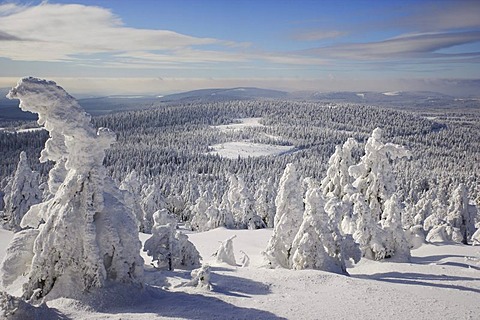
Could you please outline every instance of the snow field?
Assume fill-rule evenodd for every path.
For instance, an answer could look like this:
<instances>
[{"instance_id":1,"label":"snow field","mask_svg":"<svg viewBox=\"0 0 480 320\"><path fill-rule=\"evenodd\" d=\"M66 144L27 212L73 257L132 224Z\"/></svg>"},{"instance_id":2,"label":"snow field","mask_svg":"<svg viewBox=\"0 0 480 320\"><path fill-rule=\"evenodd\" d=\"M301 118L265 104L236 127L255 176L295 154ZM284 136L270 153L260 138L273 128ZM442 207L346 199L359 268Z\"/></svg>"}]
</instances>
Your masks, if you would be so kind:
<instances>
[{"instance_id":1,"label":"snow field","mask_svg":"<svg viewBox=\"0 0 480 320\"><path fill-rule=\"evenodd\" d=\"M154 270L149 265L151 259L142 253L146 265L145 279L148 285L142 290L135 288L107 288L95 297L97 301L93 306L76 300L61 298L47 302L48 306L56 309L59 313L74 319L277 319L406 319L476 319L480 311L480 248L455 244L425 245L413 251L411 263L379 262L362 259L360 263L349 269L350 277L313 270L268 269L261 267L264 262L261 253L265 248L271 235L272 229L250 230L233 230L219 228L205 232L188 234L189 238L196 246L203 258L203 262L212 265L211 277L212 291L188 287L175 287L190 279L189 271L177 270L171 272ZM217 262L213 254L223 241L235 235L233 244L237 267ZM0 230L0 257L4 256L5 249L13 235L10 231ZM250 258L250 266L242 268L239 264L244 251ZM140 234L141 241L145 241L150 235Z\"/></svg>"}]
</instances>

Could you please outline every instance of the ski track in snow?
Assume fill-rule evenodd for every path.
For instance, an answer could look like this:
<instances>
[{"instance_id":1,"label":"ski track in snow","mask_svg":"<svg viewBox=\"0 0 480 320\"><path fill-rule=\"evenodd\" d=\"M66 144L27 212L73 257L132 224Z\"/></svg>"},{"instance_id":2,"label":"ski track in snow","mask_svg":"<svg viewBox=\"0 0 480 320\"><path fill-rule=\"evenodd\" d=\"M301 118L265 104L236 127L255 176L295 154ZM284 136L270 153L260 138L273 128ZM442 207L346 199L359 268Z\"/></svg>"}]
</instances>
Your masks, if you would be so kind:
<instances>
[{"instance_id":1,"label":"ski track in snow","mask_svg":"<svg viewBox=\"0 0 480 320\"><path fill-rule=\"evenodd\" d=\"M358 265L349 269L350 277L313 270L266 269L262 267L263 261L261 253L265 248L271 233L271 229L252 230L229 230L221 228L201 233L190 233L189 237L200 252L204 261L212 266L211 281L214 290L210 291L189 287L174 287L190 279L189 271L176 270L172 272L155 270L149 266L149 258L143 254L146 266L145 276L147 284L142 291L136 288L107 288L97 294L91 306L72 299L58 299L47 302L48 306L56 309L60 319L285 319L478 319L480 309L480 248L455 244L426 245L412 251L412 263L376 262L363 259ZM218 263L212 254L219 248L220 242L234 235L238 236L233 243L236 260L239 265L243 250L250 258L250 265L244 268ZM12 236L11 232L0 229L0 257L4 256L5 249ZM150 235L141 234L141 240L145 241Z\"/></svg>"}]
</instances>

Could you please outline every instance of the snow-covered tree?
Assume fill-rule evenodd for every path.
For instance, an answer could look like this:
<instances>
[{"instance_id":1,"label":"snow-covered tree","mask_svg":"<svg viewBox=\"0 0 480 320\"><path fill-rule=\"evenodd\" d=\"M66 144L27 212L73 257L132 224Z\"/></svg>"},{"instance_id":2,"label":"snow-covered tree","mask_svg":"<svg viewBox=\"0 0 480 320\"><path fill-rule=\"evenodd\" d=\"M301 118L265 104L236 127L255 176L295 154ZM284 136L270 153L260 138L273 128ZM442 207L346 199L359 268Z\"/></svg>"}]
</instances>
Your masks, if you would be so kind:
<instances>
[{"instance_id":1,"label":"snow-covered tree","mask_svg":"<svg viewBox=\"0 0 480 320\"><path fill-rule=\"evenodd\" d=\"M475 217L471 214L471 210L469 208L469 203L468 192L464 184L460 184L454 191L451 199L449 209L448 207L447 222L454 228L458 228L462 238L461 241L464 244L468 244L468 242L475 231Z\"/></svg>"},{"instance_id":2,"label":"snow-covered tree","mask_svg":"<svg viewBox=\"0 0 480 320\"><path fill-rule=\"evenodd\" d=\"M377 260L390 257L395 253L395 243L386 239L398 238L393 232L400 232L398 228L385 228L381 229L376 225L385 226L390 225L390 222L384 222L388 218L393 219L392 215L384 214L386 202L391 198L396 190L395 178L392 164L394 160L405 157L409 157L410 153L404 147L390 143L382 143L382 129L376 128L372 133L365 146L365 153L362 157L359 164L350 167L349 172L355 179L353 186L356 190L357 194L352 196L352 200L357 213L357 226L354 236L359 243L365 255ZM402 256L407 257L410 255L404 255L402 251ZM397 217L393 220L397 221Z\"/></svg>"},{"instance_id":3,"label":"snow-covered tree","mask_svg":"<svg viewBox=\"0 0 480 320\"><path fill-rule=\"evenodd\" d=\"M347 274L345 261L352 257L357 263L360 258L360 252L357 247L357 253L352 256L346 249L355 248L352 237L345 238L341 235L336 218L336 213L332 203L329 211L333 213L329 216L324 210L325 203L321 194L321 190L315 187L310 183L305 196L305 211L303 217L303 221L296 235L292 245L293 256L292 261L292 268L297 269L315 269L332 272ZM349 239L351 243L347 245L345 244Z\"/></svg>"},{"instance_id":4,"label":"snow-covered tree","mask_svg":"<svg viewBox=\"0 0 480 320\"><path fill-rule=\"evenodd\" d=\"M352 182L353 184L353 179L348 170L350 166L354 165L354 159L351 151L359 144L354 139L350 138L342 145L344 146L337 145L334 153L329 159L326 177L322 180L321 185L323 195L342 206L342 209L338 211L341 215L336 218L340 223L339 230L344 234L352 234L355 230L354 225L353 206L349 198L353 191Z\"/></svg>"},{"instance_id":5,"label":"snow-covered tree","mask_svg":"<svg viewBox=\"0 0 480 320\"><path fill-rule=\"evenodd\" d=\"M353 183L353 179L348 170L350 166L354 165L355 162L351 151L359 144L353 138L349 138L342 146L338 145L336 146L335 153L329 158L328 167L325 178L321 181L322 192L325 197L335 197L341 200L347 193L349 186Z\"/></svg>"},{"instance_id":6,"label":"snow-covered tree","mask_svg":"<svg viewBox=\"0 0 480 320\"><path fill-rule=\"evenodd\" d=\"M191 269L200 266L200 256L194 245L189 241L187 236L176 230L177 223L175 217L169 214L168 210L163 209L153 213L154 225L151 230L152 236L145 241L144 250L151 257L155 267L159 269L165 269L172 270L176 268L183 269Z\"/></svg>"},{"instance_id":7,"label":"snow-covered tree","mask_svg":"<svg viewBox=\"0 0 480 320\"><path fill-rule=\"evenodd\" d=\"M141 185L140 178L135 170L132 170L125 178L121 183L119 187L120 190L124 190L124 200L125 204L133 213L136 218L138 227L140 231L143 231L144 213L140 205L141 197Z\"/></svg>"},{"instance_id":8,"label":"snow-covered tree","mask_svg":"<svg viewBox=\"0 0 480 320\"><path fill-rule=\"evenodd\" d=\"M386 232L387 237L386 242L386 256L389 257L395 256L395 259L402 261L408 261L410 258L410 246L408 242L402 226L401 215L401 210L398 198L396 194L393 194L385 203L384 210L382 214L381 226Z\"/></svg>"},{"instance_id":9,"label":"snow-covered tree","mask_svg":"<svg viewBox=\"0 0 480 320\"><path fill-rule=\"evenodd\" d=\"M166 200L161 191L159 185L154 183L147 186L144 190L144 195L141 201L141 207L143 211L143 219L142 224L140 227L141 232L150 233L154 224L153 216L156 211L168 208Z\"/></svg>"},{"instance_id":10,"label":"snow-covered tree","mask_svg":"<svg viewBox=\"0 0 480 320\"><path fill-rule=\"evenodd\" d=\"M6 224L7 228L13 230L19 230L21 220L30 207L41 202L42 198L41 192L39 189L39 180L38 173L32 171L28 164L26 154L23 150L20 154L20 158L14 175L7 185L6 189L8 191L4 198L5 202L5 206L4 215L7 221Z\"/></svg>"},{"instance_id":11,"label":"snow-covered tree","mask_svg":"<svg viewBox=\"0 0 480 320\"><path fill-rule=\"evenodd\" d=\"M274 224L274 218L276 209L275 206L275 193L273 189L273 178L271 177L265 182L260 184L256 191L254 196L255 200L255 209L257 213L262 219L268 228L273 228Z\"/></svg>"},{"instance_id":12,"label":"snow-covered tree","mask_svg":"<svg viewBox=\"0 0 480 320\"><path fill-rule=\"evenodd\" d=\"M236 235L234 235L224 241L221 242L219 248L214 254L216 257L217 262L226 263L233 266L237 266L233 248L233 241L236 237Z\"/></svg>"},{"instance_id":13,"label":"snow-covered tree","mask_svg":"<svg viewBox=\"0 0 480 320\"><path fill-rule=\"evenodd\" d=\"M274 222L274 229L264 254L267 259L270 266L275 267L280 266L286 268L291 268L293 255L292 246L295 237L303 220L304 205L303 200L303 191L302 184L297 174L296 169L294 164L288 163L280 180L277 196L275 201L277 209Z\"/></svg>"},{"instance_id":14,"label":"snow-covered tree","mask_svg":"<svg viewBox=\"0 0 480 320\"><path fill-rule=\"evenodd\" d=\"M111 179L107 178L102 164L106 150L115 140L115 135L109 129L101 128L97 131L90 122L90 118L71 96L53 82L34 78L24 78L9 92L8 97L12 99L20 99L20 109L39 114L38 123L50 132L50 136L41 154L41 161L54 160L56 164L49 174L49 188L54 195L52 199L37 205L37 210L27 212L24 221L33 223L32 227L37 228L26 230L14 238L8 251L14 253L12 246L31 248L32 260L17 269L17 274L28 274L28 279L23 288L23 296L27 299L39 299L48 296L71 296L96 287L103 287L109 282L134 283L141 281L143 274L143 260L140 255L141 245L134 216L123 204L123 197ZM8 263L16 260L7 255L2 266L2 270L10 270L14 267ZM10 275L4 273L2 283Z\"/></svg>"},{"instance_id":15,"label":"snow-covered tree","mask_svg":"<svg viewBox=\"0 0 480 320\"><path fill-rule=\"evenodd\" d=\"M257 229L266 227L263 221L255 211L254 201L252 195L246 186L242 177L231 174L229 176L229 186L222 200L221 209L225 211L230 212L233 218L235 228L242 229L248 228L249 229Z\"/></svg>"}]
</instances>

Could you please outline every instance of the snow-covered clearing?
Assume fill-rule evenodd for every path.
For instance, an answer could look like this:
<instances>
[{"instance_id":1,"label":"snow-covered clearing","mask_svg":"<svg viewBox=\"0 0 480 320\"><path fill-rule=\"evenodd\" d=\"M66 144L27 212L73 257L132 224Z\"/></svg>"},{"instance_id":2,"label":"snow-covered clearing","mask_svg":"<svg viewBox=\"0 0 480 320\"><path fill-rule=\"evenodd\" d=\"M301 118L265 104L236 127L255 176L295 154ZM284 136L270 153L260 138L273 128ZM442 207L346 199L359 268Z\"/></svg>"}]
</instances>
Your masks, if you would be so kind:
<instances>
[{"instance_id":1,"label":"snow-covered clearing","mask_svg":"<svg viewBox=\"0 0 480 320\"><path fill-rule=\"evenodd\" d=\"M150 267L146 255L146 285L143 290L132 288L107 288L94 295L95 301L88 305L79 301L62 298L47 302L48 306L56 309L59 315L74 319L280 319L407 319L477 319L480 311L480 248L454 244L426 245L412 251L412 263L378 262L363 260L356 266L349 269L350 277L313 270L266 269L261 267L263 261L261 253L271 235L271 229L251 230L230 230L219 228L208 232L188 234L190 239L201 253L204 262L211 265L211 275L212 291L190 287L174 287L190 279L189 271L177 270L173 272L157 271ZM238 267L216 262L212 255L218 248L221 242L236 234L233 244ZM0 258L13 233L0 229ZM239 267L244 253L250 257L250 266ZM150 236L141 234L141 238L144 242Z\"/></svg>"},{"instance_id":2,"label":"snow-covered clearing","mask_svg":"<svg viewBox=\"0 0 480 320\"><path fill-rule=\"evenodd\" d=\"M241 158L266 156L279 155L291 152L295 150L295 146L285 146L255 143L248 141L232 141L210 146L213 150L208 153L211 154L218 154L220 157L234 159L241 157ZM224 132L240 131L252 127L264 127L264 125L260 123L261 118L244 118L240 119L236 119L237 123L216 126L212 127ZM266 137L275 140L281 139L281 137L265 134Z\"/></svg>"},{"instance_id":3,"label":"snow-covered clearing","mask_svg":"<svg viewBox=\"0 0 480 320\"><path fill-rule=\"evenodd\" d=\"M20 129L16 129L12 130L5 128L0 128L0 131L3 131L7 133L18 133L33 132L42 131L46 129L42 127L40 128L34 128Z\"/></svg>"},{"instance_id":4,"label":"snow-covered clearing","mask_svg":"<svg viewBox=\"0 0 480 320\"><path fill-rule=\"evenodd\" d=\"M208 153L211 154L217 154L222 157L226 158L235 159L239 157L245 158L251 156L249 157L254 157L274 155L278 155L291 152L296 148L293 146L286 146L263 144L244 141L242 142L228 142L211 146L213 150Z\"/></svg>"},{"instance_id":5,"label":"snow-covered clearing","mask_svg":"<svg viewBox=\"0 0 480 320\"><path fill-rule=\"evenodd\" d=\"M398 91L392 91L390 92L386 92L382 93L383 95L388 96L396 96L400 95L400 92Z\"/></svg>"},{"instance_id":6,"label":"snow-covered clearing","mask_svg":"<svg viewBox=\"0 0 480 320\"><path fill-rule=\"evenodd\" d=\"M241 130L248 127L263 127L264 125L260 123L261 118L241 118L243 119L239 119L235 120L240 122L235 123L224 125L214 126L213 128L219 129L220 131L227 132L235 130Z\"/></svg>"}]
</instances>

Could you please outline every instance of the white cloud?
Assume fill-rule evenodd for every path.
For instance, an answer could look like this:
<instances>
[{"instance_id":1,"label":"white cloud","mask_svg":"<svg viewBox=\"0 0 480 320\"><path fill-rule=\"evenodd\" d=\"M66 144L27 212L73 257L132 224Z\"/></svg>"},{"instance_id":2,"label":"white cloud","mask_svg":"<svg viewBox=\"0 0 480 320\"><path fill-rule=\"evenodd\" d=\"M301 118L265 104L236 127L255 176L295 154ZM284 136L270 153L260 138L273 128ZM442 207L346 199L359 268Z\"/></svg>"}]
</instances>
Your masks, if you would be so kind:
<instances>
[{"instance_id":1,"label":"white cloud","mask_svg":"<svg viewBox=\"0 0 480 320\"><path fill-rule=\"evenodd\" d=\"M168 68L193 64L197 67L202 64L243 63L258 61L273 63L301 65L310 64L321 64L325 62L317 57L306 58L301 55L253 51L249 48L251 44L208 38L200 38L165 30L138 29L125 27L120 19L109 10L99 7L71 4L67 5L44 3L36 6L28 7L20 7L9 4L0 6L0 42L1 40L0 57L23 61L66 61L106 67L141 68ZM214 47L216 49L205 49L205 46ZM102 54L101 58L94 57Z\"/></svg>"},{"instance_id":2,"label":"white cloud","mask_svg":"<svg viewBox=\"0 0 480 320\"><path fill-rule=\"evenodd\" d=\"M436 51L459 45L471 43L480 41L480 31L471 31L469 32L431 33L421 33L404 35L381 41L375 42L357 43L345 44L327 47L308 50L305 52L323 57L332 57L356 60L379 60L405 58L433 58ZM451 54L452 57L457 57L458 55ZM444 57L449 55L441 55Z\"/></svg>"},{"instance_id":3,"label":"white cloud","mask_svg":"<svg viewBox=\"0 0 480 320\"><path fill-rule=\"evenodd\" d=\"M166 30L159 30L137 29L125 27L119 17L115 16L112 12L104 8L71 4L66 5L43 3L37 6L29 7L14 7L10 4L0 6L0 30L4 33L23 40L17 41L3 42L0 51L0 56L16 60L44 61L67 60L72 60L75 55L86 54L121 52L127 52L131 50L176 50L187 47L214 44L222 45L222 41L210 38L201 38L189 36Z\"/></svg>"}]
</instances>

